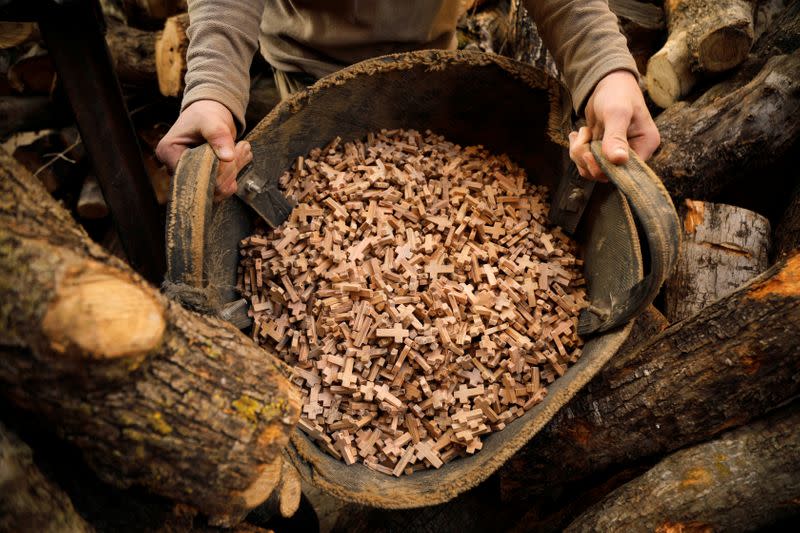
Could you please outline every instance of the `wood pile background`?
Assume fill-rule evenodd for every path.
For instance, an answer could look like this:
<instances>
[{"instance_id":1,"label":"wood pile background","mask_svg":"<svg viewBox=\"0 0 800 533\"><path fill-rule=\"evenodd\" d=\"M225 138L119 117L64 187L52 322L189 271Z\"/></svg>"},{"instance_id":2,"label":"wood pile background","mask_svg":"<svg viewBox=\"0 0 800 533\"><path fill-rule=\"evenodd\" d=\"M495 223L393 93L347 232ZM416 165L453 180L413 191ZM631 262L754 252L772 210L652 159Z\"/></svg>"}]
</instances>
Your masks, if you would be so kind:
<instances>
[{"instance_id":1,"label":"wood pile background","mask_svg":"<svg viewBox=\"0 0 800 533\"><path fill-rule=\"evenodd\" d=\"M798 518L800 379L800 7L799 0L609 0L640 70L642 86L663 140L650 163L673 197L685 224L681 263L654 306L636 320L632 336L608 366L494 477L448 504L411 511L383 511L343 503L303 485L268 445L286 436L281 422L272 418L265 399L286 384L271 366L257 407L236 392L256 386L246 377L255 360L225 368L204 366L198 358L230 345L232 332L165 301L113 258L122 254L52 62L34 24L0 22L0 143L13 158L1 156L0 240L25 249L24 260L0 248L0 259L14 275L3 273L0 291L18 304L1 308L0 372L0 531L20 530L15 518L25 516L41 530L154 531L213 531L236 524L234 531L309 529L360 531L439 530L580 531L601 528L641 531L730 531L786 527ZM163 206L169 194L169 176L153 155L156 144L177 116L185 63L187 14L182 0L103 0L108 43L156 195ZM85 290L96 280L117 287L162 313L162 330L147 329L135 342L170 339L146 358L110 358L89 370L44 348L41 339L54 332L39 323L45 309L27 305L19 286L40 297ZM459 47L507 55L558 74L520 0L465 0L458 29ZM229 465L232 476L211 479L207 474L225 460L220 447L203 462L187 461L212 443L236 444L235 429L252 425L276 433ZM279 100L267 65L257 57L253 64L248 126L253 127ZM211 392L215 376L225 376L230 410L211 402L182 409L171 404L187 386ZM71 285L49 285L41 274L58 264L83 265ZM237 491L245 482L272 496L257 508ZM222 421L215 431L199 431L190 421L216 411ZM79 332L69 332L73 348L114 352L106 344L83 346ZM103 317L87 314L87 329ZM156 412L126 410L134 403ZM156 463L165 453L178 460ZM144 363L150 374L130 369ZM28 186L26 170L38 179ZM126 440L137 426L137 440Z\"/></svg>"}]
</instances>

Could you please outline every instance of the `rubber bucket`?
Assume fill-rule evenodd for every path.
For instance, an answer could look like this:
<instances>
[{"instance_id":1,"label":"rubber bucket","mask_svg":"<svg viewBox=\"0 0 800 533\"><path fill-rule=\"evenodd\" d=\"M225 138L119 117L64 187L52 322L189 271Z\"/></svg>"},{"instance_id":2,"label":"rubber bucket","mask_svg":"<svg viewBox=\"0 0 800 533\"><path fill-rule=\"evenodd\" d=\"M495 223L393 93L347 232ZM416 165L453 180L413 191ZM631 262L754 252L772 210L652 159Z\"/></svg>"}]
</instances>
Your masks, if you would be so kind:
<instances>
[{"instance_id":1,"label":"rubber bucket","mask_svg":"<svg viewBox=\"0 0 800 533\"><path fill-rule=\"evenodd\" d=\"M275 181L299 157L339 136L347 142L384 128L429 129L460 145L481 144L494 153L505 153L526 169L530 180L553 188L564 173L565 133L570 129L564 88L544 72L504 57L476 52L422 51L376 58L355 65L320 80L310 88L279 104L249 135L257 172ZM544 400L499 432L486 436L481 452L454 460L440 467L393 479L359 464L348 466L326 453L297 428L284 453L306 481L344 500L384 508L408 508L441 504L483 481L526 443L607 363L630 333L630 321L653 300L676 259L680 233L675 208L657 176L635 156L625 166L614 166L600 157L598 143L592 146L611 182L596 185L574 236L581 245L590 307L581 316L581 330L586 341L580 360L551 385ZM167 229L168 280L204 289L223 302L234 301L239 241L253 232L256 214L235 196L213 205L212 195L216 162L208 146L186 151L175 176ZM636 219L646 246L641 246Z\"/></svg>"}]
</instances>

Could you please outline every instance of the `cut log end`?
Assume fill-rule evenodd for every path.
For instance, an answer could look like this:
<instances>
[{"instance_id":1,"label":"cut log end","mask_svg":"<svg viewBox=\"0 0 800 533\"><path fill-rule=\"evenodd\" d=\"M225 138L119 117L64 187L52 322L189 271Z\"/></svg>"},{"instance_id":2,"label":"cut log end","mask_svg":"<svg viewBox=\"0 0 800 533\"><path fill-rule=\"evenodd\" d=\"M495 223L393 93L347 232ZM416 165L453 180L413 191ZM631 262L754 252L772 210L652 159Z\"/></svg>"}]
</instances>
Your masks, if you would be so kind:
<instances>
[{"instance_id":1,"label":"cut log end","mask_svg":"<svg viewBox=\"0 0 800 533\"><path fill-rule=\"evenodd\" d=\"M297 511L300 505L302 493L301 480L300 476L296 469L284 460L281 475L281 481L279 491L279 512L282 517L287 518L292 517Z\"/></svg>"},{"instance_id":2,"label":"cut log end","mask_svg":"<svg viewBox=\"0 0 800 533\"><path fill-rule=\"evenodd\" d=\"M0 22L0 49L12 48L39 38L39 33L37 24L32 22L5 22Z\"/></svg>"},{"instance_id":3,"label":"cut log end","mask_svg":"<svg viewBox=\"0 0 800 533\"><path fill-rule=\"evenodd\" d=\"M694 85L696 80L695 75L689 70L689 51L687 45L685 32L670 39L663 48L651 57L647 66L646 82L648 93L653 101L662 108L668 107L679 100L689 92Z\"/></svg>"},{"instance_id":4,"label":"cut log end","mask_svg":"<svg viewBox=\"0 0 800 533\"><path fill-rule=\"evenodd\" d=\"M742 26L733 26L720 28L707 34L699 41L697 59L699 67L706 72L717 73L726 71L742 63L746 58L753 43L753 35L752 24Z\"/></svg>"},{"instance_id":5,"label":"cut log end","mask_svg":"<svg viewBox=\"0 0 800 533\"><path fill-rule=\"evenodd\" d=\"M109 215L109 209L98 183L97 179L93 176L88 176L85 180L81 190L76 209L81 218L93 220L104 218Z\"/></svg>"},{"instance_id":6,"label":"cut log end","mask_svg":"<svg viewBox=\"0 0 800 533\"><path fill-rule=\"evenodd\" d=\"M186 32L189 22L188 15L184 14L169 18L165 24L163 32L156 42L155 54L156 58L156 67L160 92L165 96L180 96L184 87L184 77L186 73L186 53L188 46L188 38Z\"/></svg>"},{"instance_id":7,"label":"cut log end","mask_svg":"<svg viewBox=\"0 0 800 533\"><path fill-rule=\"evenodd\" d=\"M118 276L107 267L93 261L87 261L81 265L71 267L64 275L60 283L60 289L44 316L42 329L54 349L69 356L109 359L143 356L159 345L165 330L164 308L143 289Z\"/></svg>"}]
</instances>

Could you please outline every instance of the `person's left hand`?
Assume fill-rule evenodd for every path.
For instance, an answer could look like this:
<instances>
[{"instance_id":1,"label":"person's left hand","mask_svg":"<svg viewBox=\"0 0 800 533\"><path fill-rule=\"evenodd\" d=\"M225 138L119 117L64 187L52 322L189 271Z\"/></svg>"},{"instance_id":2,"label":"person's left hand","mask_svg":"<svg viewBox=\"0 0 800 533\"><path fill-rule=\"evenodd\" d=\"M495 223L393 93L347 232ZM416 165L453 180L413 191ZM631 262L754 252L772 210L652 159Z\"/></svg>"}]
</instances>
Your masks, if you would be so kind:
<instances>
[{"instance_id":1,"label":"person's left hand","mask_svg":"<svg viewBox=\"0 0 800 533\"><path fill-rule=\"evenodd\" d=\"M589 144L592 140L602 139L602 150L607 159L614 164L627 163L629 146L644 160L648 159L660 144L660 136L656 126L647 108L636 78L631 72L619 70L609 73L596 86L585 108L586 126L569 134L570 148L570 157L576 165L581 176L585 178L606 181L607 179L590 151Z\"/></svg>"}]
</instances>

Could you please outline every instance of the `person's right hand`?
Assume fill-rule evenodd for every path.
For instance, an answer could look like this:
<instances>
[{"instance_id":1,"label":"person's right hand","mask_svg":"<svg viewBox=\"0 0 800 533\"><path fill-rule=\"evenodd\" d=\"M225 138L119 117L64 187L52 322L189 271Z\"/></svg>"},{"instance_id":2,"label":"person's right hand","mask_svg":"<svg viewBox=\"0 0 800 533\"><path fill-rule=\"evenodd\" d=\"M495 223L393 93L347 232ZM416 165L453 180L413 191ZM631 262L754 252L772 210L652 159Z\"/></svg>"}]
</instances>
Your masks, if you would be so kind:
<instances>
[{"instance_id":1,"label":"person's right hand","mask_svg":"<svg viewBox=\"0 0 800 533\"><path fill-rule=\"evenodd\" d=\"M156 147L156 156L173 174L182 153L187 149L208 142L219 159L219 163L215 193L215 201L231 195L237 190L236 178L241 169L253 159L250 144L244 141L234 144L236 132L233 116L226 106L212 100L198 100L184 109L174 124Z\"/></svg>"}]
</instances>

